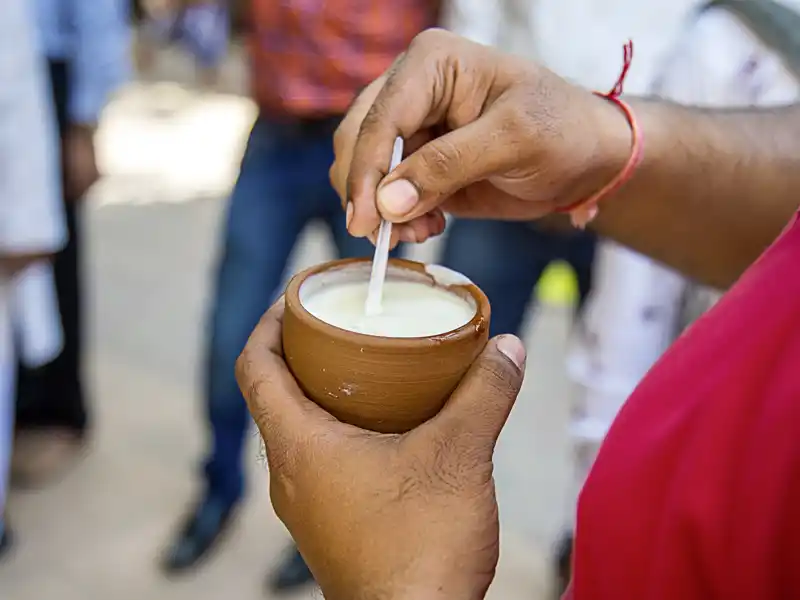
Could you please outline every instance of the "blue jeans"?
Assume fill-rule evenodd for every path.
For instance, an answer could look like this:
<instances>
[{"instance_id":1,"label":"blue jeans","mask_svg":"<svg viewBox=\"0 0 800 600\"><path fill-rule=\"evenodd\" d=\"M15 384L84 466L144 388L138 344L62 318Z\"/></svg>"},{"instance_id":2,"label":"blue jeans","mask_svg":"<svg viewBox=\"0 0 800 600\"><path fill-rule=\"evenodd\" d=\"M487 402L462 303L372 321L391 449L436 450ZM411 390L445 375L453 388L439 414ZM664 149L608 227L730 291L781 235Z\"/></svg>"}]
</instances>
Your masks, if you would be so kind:
<instances>
[{"instance_id":1,"label":"blue jeans","mask_svg":"<svg viewBox=\"0 0 800 600\"><path fill-rule=\"evenodd\" d=\"M450 228L443 253L442 264L466 275L488 295L492 310L490 332L492 336L509 333L519 335L531 293L550 261L558 259L568 262L577 274L580 304L584 301L590 290L596 242L595 236L591 232L572 231L564 232L544 230L530 223L472 220L458 220Z\"/></svg>"},{"instance_id":2,"label":"blue jeans","mask_svg":"<svg viewBox=\"0 0 800 600\"><path fill-rule=\"evenodd\" d=\"M221 256L218 266L206 361L205 399L212 444L205 466L208 493L226 503L237 502L244 492L243 449L251 424L250 416L234 377L235 362L255 325L279 292L289 256L302 231L311 221L322 220L330 229L339 254L343 257L371 256L375 249L367 240L353 238L346 233L344 213L328 179L328 169L333 160L332 137L336 122L298 123L278 123L259 117L252 130L229 204Z\"/></svg>"}]
</instances>

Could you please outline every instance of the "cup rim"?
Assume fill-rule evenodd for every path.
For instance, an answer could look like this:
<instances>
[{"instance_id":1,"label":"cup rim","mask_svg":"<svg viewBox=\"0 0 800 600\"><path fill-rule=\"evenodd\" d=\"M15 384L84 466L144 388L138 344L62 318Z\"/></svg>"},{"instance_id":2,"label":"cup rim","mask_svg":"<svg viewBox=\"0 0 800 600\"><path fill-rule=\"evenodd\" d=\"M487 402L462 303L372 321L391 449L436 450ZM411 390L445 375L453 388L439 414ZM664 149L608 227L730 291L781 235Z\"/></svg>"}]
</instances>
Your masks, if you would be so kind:
<instances>
[{"instance_id":1,"label":"cup rim","mask_svg":"<svg viewBox=\"0 0 800 600\"><path fill-rule=\"evenodd\" d=\"M366 334L344 329L323 321L308 311L300 300L300 287L310 277L331 270L342 268L352 264L371 262L371 258L362 257L333 260L310 267L294 275L288 283L284 294L286 309L292 312L295 317L305 325L329 337L344 338L351 342L360 342L367 346L386 348L409 349L461 340L488 326L490 315L490 306L487 296L474 283L447 285L443 285L435 281L434 277L426 270L426 265L420 262L401 258L389 258L389 264L398 268L411 270L427 275L438 287L449 290L460 289L468 293L473 299L476 305L475 313L470 321L455 329L431 336L409 337L390 337Z\"/></svg>"}]
</instances>

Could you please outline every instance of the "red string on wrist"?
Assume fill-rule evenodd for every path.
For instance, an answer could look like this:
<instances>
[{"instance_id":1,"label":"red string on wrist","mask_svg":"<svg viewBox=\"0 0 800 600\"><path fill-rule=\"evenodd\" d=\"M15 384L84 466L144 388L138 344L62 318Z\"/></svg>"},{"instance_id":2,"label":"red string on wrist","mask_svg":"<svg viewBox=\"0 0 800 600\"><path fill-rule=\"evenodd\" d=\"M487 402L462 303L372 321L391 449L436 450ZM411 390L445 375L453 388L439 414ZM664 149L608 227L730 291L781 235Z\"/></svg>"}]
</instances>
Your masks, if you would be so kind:
<instances>
[{"instance_id":1,"label":"red string on wrist","mask_svg":"<svg viewBox=\"0 0 800 600\"><path fill-rule=\"evenodd\" d=\"M590 197L556 210L560 213L569 213L573 226L582 229L597 215L599 202L616 191L630 179L643 158L644 144L643 133L631 107L620 98L623 92L623 85L631 64L633 56L633 44L630 40L623 46L623 66L620 74L613 88L606 94L594 92L598 96L602 97L615 104L622 110L631 128L632 139L631 154L626 164L616 177L600 190Z\"/></svg>"}]
</instances>

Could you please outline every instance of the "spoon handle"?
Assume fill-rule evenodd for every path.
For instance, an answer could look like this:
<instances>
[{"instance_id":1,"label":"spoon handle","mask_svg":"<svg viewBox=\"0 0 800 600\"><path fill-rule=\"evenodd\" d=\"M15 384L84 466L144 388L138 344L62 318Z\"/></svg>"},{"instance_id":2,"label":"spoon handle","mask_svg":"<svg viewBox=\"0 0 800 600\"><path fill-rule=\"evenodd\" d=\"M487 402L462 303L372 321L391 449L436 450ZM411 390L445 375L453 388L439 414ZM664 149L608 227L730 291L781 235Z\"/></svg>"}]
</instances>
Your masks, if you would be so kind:
<instances>
[{"instance_id":1,"label":"spoon handle","mask_svg":"<svg viewBox=\"0 0 800 600\"><path fill-rule=\"evenodd\" d=\"M365 307L365 315L370 316L380 314L382 310L382 295L388 264L388 260L392 229L392 223L384 219L381 222L378 233ZM404 142L401 137L397 137L394 144L389 170L391 173L402 160Z\"/></svg>"}]
</instances>

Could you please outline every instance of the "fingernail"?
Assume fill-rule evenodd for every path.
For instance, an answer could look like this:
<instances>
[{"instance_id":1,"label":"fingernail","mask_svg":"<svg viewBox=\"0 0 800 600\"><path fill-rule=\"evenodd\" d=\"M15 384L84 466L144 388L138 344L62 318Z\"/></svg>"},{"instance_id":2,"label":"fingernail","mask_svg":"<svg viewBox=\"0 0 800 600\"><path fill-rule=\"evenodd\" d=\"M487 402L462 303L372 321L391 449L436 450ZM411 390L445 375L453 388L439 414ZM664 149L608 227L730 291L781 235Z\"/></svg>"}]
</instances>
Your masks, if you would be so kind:
<instances>
[{"instance_id":1,"label":"fingernail","mask_svg":"<svg viewBox=\"0 0 800 600\"><path fill-rule=\"evenodd\" d=\"M353 217L354 209L352 202L348 201L346 207L346 228L349 230L350 225Z\"/></svg>"},{"instance_id":2,"label":"fingernail","mask_svg":"<svg viewBox=\"0 0 800 600\"><path fill-rule=\"evenodd\" d=\"M378 203L383 212L396 216L403 216L412 210L419 200L418 191L414 185L407 180L401 179L392 182L379 189L377 196Z\"/></svg>"},{"instance_id":3,"label":"fingernail","mask_svg":"<svg viewBox=\"0 0 800 600\"><path fill-rule=\"evenodd\" d=\"M526 359L526 351L524 346L520 339L512 335L503 335L497 341L497 349L511 360L514 365L519 368L522 369Z\"/></svg>"}]
</instances>

